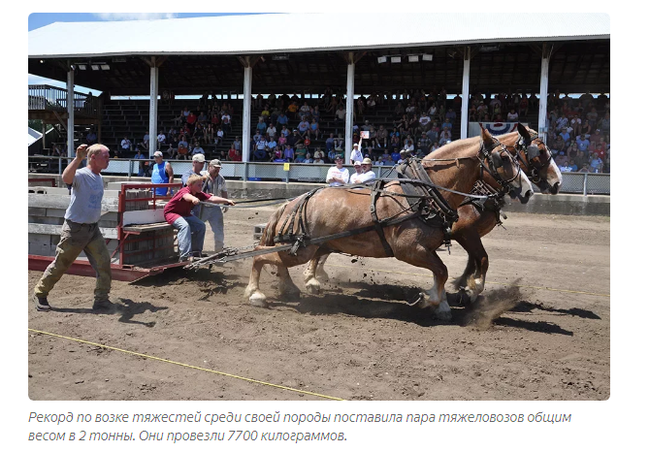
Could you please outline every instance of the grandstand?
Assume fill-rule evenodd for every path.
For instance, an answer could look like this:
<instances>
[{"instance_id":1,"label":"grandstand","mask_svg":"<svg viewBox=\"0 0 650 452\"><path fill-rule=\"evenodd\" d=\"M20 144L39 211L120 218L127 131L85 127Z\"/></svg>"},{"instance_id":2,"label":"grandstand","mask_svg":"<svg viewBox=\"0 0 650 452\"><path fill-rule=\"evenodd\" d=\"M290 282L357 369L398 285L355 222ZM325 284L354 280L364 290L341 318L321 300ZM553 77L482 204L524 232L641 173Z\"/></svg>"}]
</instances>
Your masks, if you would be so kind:
<instances>
[{"instance_id":1,"label":"grandstand","mask_svg":"<svg viewBox=\"0 0 650 452\"><path fill-rule=\"evenodd\" d=\"M350 146L352 125L362 125L365 121L392 130L395 104L400 99L406 103L418 91L430 96L447 91L439 106L457 113L451 139L462 137L460 122L469 103L455 102L454 97L482 93L487 104L491 94L520 92L539 96L543 80L549 93L609 93L609 18L605 15L583 15L553 16L519 14L499 15L499 21L508 23L509 27L484 27L488 14L417 15L378 15L373 18L376 26L362 37L345 35L344 40L318 33L294 43L283 36L271 36L262 40L243 35L237 43L211 39L204 33L217 28L228 34L228 30L255 29L260 24L282 28L283 24L308 21L315 27L330 23L332 15L264 15L183 19L129 23L55 24L30 32L29 73L64 81L72 75L74 83L102 91L97 108L88 114L80 114L75 99L75 126L77 139L82 140L88 128L96 128L102 142L116 150L125 134L135 144L152 131L151 116L156 115L154 131L167 131L178 113L185 106L195 110L199 101L180 97L216 92L218 100L231 103L234 107L233 130L218 147L208 142L201 145L211 157L229 148L234 136L253 135L261 108L254 104L248 112L243 97L245 92L253 98L259 93L294 94L314 106L327 89L333 89L341 98L352 88L355 97L381 93L388 101L372 110L358 111L342 130L332 113L321 107L321 139L310 145L324 147L324 138L334 131L344 132L346 147ZM38 117L60 129L59 139L65 142L65 112L49 116L30 108L30 118ZM150 95L152 85L161 97L152 113L150 100L128 99ZM524 119L534 129L541 123L536 105ZM189 28L195 31L194 40L173 39ZM80 41L74 37L90 29L87 40ZM162 93L175 93L176 100L163 99ZM549 65L547 75L541 74L545 60ZM440 25L434 28L422 26L432 21ZM41 102L40 110L52 107ZM69 62L73 72L63 70ZM146 33L147 39L133 39ZM112 36L107 41L99 36Z\"/></svg>"}]
</instances>

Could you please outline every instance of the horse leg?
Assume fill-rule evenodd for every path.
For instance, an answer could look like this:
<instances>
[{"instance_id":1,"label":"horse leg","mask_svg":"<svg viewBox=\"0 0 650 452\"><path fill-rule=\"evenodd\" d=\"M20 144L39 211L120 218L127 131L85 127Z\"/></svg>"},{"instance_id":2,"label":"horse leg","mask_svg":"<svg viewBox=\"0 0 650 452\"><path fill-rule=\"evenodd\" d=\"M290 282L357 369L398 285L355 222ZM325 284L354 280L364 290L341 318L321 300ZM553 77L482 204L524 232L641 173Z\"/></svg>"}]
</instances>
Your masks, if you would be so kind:
<instances>
[{"instance_id":1,"label":"horse leg","mask_svg":"<svg viewBox=\"0 0 650 452\"><path fill-rule=\"evenodd\" d=\"M462 287L469 297L471 303L474 303L485 287L485 278L489 265L487 253L481 241L481 237L476 229L464 230L462 235L455 239L467 252L467 266L463 275L454 282L454 286L458 282L457 288Z\"/></svg>"},{"instance_id":2,"label":"horse leg","mask_svg":"<svg viewBox=\"0 0 650 452\"><path fill-rule=\"evenodd\" d=\"M263 255L255 256L248 285L243 295L247 297L252 305L262 307L267 307L266 297L261 291L259 287L259 280L262 268L266 265L274 265L277 269L277 274L279 278L279 288L280 294L286 297L298 297L300 294L300 290L293 282L288 272L288 268L305 263L312 257L317 248L315 247L308 247L300 250L296 256L291 256L286 253L281 253L275 252ZM265 248L263 245L255 249Z\"/></svg>"},{"instance_id":3,"label":"horse leg","mask_svg":"<svg viewBox=\"0 0 650 452\"><path fill-rule=\"evenodd\" d=\"M320 291L320 281L325 281L329 280L329 276L324 272L323 267L324 263L330 254L323 254L326 253L330 253L327 250L320 248L309 262L306 270L304 273L305 286L308 292L312 294L318 294Z\"/></svg>"},{"instance_id":4,"label":"horse leg","mask_svg":"<svg viewBox=\"0 0 650 452\"><path fill-rule=\"evenodd\" d=\"M473 283L470 289L470 302L475 302L479 295L484 291L486 275L489 267L489 261L487 253L484 248L479 238L477 244L475 255L476 269L474 275Z\"/></svg>"},{"instance_id":5,"label":"horse leg","mask_svg":"<svg viewBox=\"0 0 650 452\"><path fill-rule=\"evenodd\" d=\"M267 263L264 258L266 256L257 256L253 258L253 263L249 279L249 283L244 292L244 297L249 299L251 305L259 307L268 307L266 300L266 296L259 290L259 280L263 266Z\"/></svg>"},{"instance_id":6,"label":"horse leg","mask_svg":"<svg viewBox=\"0 0 650 452\"><path fill-rule=\"evenodd\" d=\"M289 298L300 298L300 290L291 279L287 266L283 264L276 264L277 270L277 274L280 279L279 288L279 292L282 297Z\"/></svg>"},{"instance_id":7,"label":"horse leg","mask_svg":"<svg viewBox=\"0 0 650 452\"><path fill-rule=\"evenodd\" d=\"M466 292L469 297L472 304L484 289L485 282L485 278L489 265L488 257L482 243L478 230L471 228L463 230L463 233L454 238L468 253L468 261L464 273L454 281L454 286L457 290L460 289Z\"/></svg>"},{"instance_id":8,"label":"horse leg","mask_svg":"<svg viewBox=\"0 0 650 452\"><path fill-rule=\"evenodd\" d=\"M329 254L324 254L319 260L318 265L316 269L316 277L319 281L324 282L328 282L330 278L326 271L324 269L324 265L329 256Z\"/></svg>"},{"instance_id":9,"label":"horse leg","mask_svg":"<svg viewBox=\"0 0 650 452\"><path fill-rule=\"evenodd\" d=\"M464 291L468 286L470 277L474 274L476 265L476 261L472 257L468 255L467 263L464 271L462 275L456 278L452 283L452 287L457 291ZM461 242L457 240L458 243L465 248L461 243Z\"/></svg>"},{"instance_id":10,"label":"horse leg","mask_svg":"<svg viewBox=\"0 0 650 452\"><path fill-rule=\"evenodd\" d=\"M419 306L423 308L431 306L435 308L434 312L434 316L439 319L446 321L450 321L452 317L445 290L445 286L448 276L447 268L436 253L434 248L431 250L419 245L414 249L406 250L403 252L396 252L395 257L400 260L421 268L426 268L432 271L433 275L433 285L431 289L425 293L423 299L420 300Z\"/></svg>"}]
</instances>

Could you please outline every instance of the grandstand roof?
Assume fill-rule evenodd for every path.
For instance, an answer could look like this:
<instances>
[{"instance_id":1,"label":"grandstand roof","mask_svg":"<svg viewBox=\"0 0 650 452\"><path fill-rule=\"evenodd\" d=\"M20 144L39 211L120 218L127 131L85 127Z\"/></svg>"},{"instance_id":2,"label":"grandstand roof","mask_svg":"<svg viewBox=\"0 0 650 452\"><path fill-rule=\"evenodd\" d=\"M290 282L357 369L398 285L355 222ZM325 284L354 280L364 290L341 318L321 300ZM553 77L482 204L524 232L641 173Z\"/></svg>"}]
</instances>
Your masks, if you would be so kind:
<instances>
[{"instance_id":1,"label":"grandstand roof","mask_svg":"<svg viewBox=\"0 0 650 452\"><path fill-rule=\"evenodd\" d=\"M28 128L28 146L30 146L37 141L42 138L42 133L39 132L29 127Z\"/></svg>"},{"instance_id":2,"label":"grandstand roof","mask_svg":"<svg viewBox=\"0 0 650 452\"><path fill-rule=\"evenodd\" d=\"M254 67L253 91L300 90L326 86L345 86L347 52L356 52L357 63L355 85L363 89L415 88L432 85L445 86L449 92L460 86L462 75L462 46L473 46L472 70L476 72L473 89L484 89L483 85L529 89L539 87L540 43L553 43L557 56L564 60L560 75L570 84L590 84L593 92L609 86L609 16L605 14L531 14L527 13L435 14L365 14L359 26L345 26L359 21L358 14L265 14L137 21L55 23L29 32L29 73L64 81L67 63L106 62L112 67L109 71L76 70L75 83L115 94L147 94L149 89L149 57L165 57L160 70L160 89L171 88L178 94L217 89L240 91L243 83L242 56L260 57ZM432 62L407 63L408 54L433 54ZM377 56L403 56L402 64L378 63ZM317 32L286 32L304 27Z\"/></svg>"}]
</instances>

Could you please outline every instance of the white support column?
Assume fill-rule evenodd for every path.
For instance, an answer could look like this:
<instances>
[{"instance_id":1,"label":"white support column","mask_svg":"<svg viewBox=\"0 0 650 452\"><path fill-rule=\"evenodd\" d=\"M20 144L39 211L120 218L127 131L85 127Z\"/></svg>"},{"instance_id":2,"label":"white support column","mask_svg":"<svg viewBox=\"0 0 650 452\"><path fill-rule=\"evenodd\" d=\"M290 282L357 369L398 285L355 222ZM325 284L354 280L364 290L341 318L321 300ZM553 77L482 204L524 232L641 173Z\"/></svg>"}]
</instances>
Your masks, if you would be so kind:
<instances>
[{"instance_id":1,"label":"white support column","mask_svg":"<svg viewBox=\"0 0 650 452\"><path fill-rule=\"evenodd\" d=\"M242 130L242 135L241 139L242 145L242 162L249 162L251 151L250 147L251 135L251 109L252 87L252 67L250 64L250 57L246 57L246 64L244 67L244 84L243 89L244 97L243 101Z\"/></svg>"},{"instance_id":2,"label":"white support column","mask_svg":"<svg viewBox=\"0 0 650 452\"><path fill-rule=\"evenodd\" d=\"M67 82L67 109L68 113L67 130L67 138L68 146L67 153L69 157L74 157L76 153L74 139L74 70L71 65L68 65Z\"/></svg>"},{"instance_id":3,"label":"white support column","mask_svg":"<svg viewBox=\"0 0 650 452\"><path fill-rule=\"evenodd\" d=\"M152 60L152 66L150 72L150 95L149 118L149 157L151 158L157 149L157 125L158 93L158 68L154 57Z\"/></svg>"},{"instance_id":4,"label":"white support column","mask_svg":"<svg viewBox=\"0 0 650 452\"><path fill-rule=\"evenodd\" d=\"M471 54L469 45L464 50L464 61L462 85L462 98L460 139L464 139L468 137L468 123L469 99L470 95L469 91L470 79L470 64Z\"/></svg>"},{"instance_id":5,"label":"white support column","mask_svg":"<svg viewBox=\"0 0 650 452\"><path fill-rule=\"evenodd\" d=\"M548 79L551 51L551 47L545 43L543 47L541 65L540 88L538 127L538 131L542 139L546 144L547 138L548 125L546 121L547 119L548 84L549 77Z\"/></svg>"},{"instance_id":6,"label":"white support column","mask_svg":"<svg viewBox=\"0 0 650 452\"><path fill-rule=\"evenodd\" d=\"M350 52L349 57L347 75L346 112L345 133L345 149L344 164L349 163L352 148L354 109L354 77L355 71L354 54Z\"/></svg>"}]
</instances>

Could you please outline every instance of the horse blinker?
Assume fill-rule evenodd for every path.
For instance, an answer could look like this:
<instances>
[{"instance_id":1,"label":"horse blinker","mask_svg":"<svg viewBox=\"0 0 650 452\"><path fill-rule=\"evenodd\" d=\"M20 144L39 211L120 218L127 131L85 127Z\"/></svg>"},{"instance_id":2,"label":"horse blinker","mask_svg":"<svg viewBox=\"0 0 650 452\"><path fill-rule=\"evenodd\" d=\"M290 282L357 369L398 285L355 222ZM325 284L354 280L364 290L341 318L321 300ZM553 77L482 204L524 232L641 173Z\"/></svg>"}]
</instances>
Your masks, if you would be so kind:
<instances>
[{"instance_id":1,"label":"horse blinker","mask_svg":"<svg viewBox=\"0 0 650 452\"><path fill-rule=\"evenodd\" d=\"M493 152L491 156L494 167L498 169L499 168L503 167L503 160L499 152Z\"/></svg>"},{"instance_id":2,"label":"horse blinker","mask_svg":"<svg viewBox=\"0 0 650 452\"><path fill-rule=\"evenodd\" d=\"M527 151L528 157L529 160L533 160L540 157L541 152L540 151L539 147L535 146L536 145L532 145L527 147Z\"/></svg>"}]
</instances>

